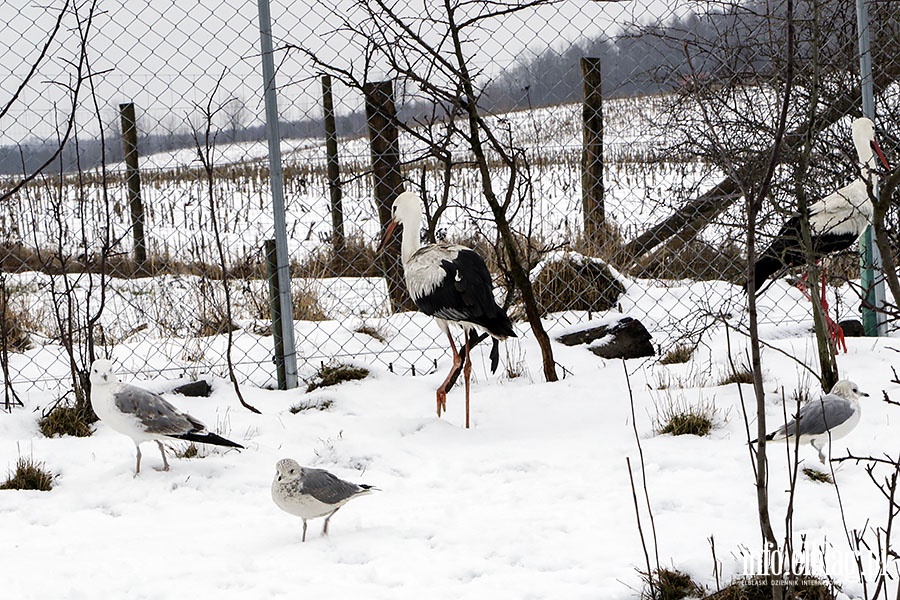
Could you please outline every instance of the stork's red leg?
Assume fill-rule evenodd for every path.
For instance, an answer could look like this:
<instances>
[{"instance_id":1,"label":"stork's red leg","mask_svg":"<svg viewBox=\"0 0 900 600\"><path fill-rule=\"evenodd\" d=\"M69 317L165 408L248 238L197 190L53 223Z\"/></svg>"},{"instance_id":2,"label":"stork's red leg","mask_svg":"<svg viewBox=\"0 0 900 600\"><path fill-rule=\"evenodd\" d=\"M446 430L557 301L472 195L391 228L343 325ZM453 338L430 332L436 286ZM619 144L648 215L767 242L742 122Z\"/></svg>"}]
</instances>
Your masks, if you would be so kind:
<instances>
[{"instance_id":1,"label":"stork's red leg","mask_svg":"<svg viewBox=\"0 0 900 600\"><path fill-rule=\"evenodd\" d=\"M446 330L447 335L453 355L453 365L447 377L437 390L436 394L437 412L437 416L440 417L442 413L446 411L446 389L452 377L462 364L462 359L459 354L451 334Z\"/></svg>"},{"instance_id":2,"label":"stork's red leg","mask_svg":"<svg viewBox=\"0 0 900 600\"><path fill-rule=\"evenodd\" d=\"M829 314L830 307L827 301L826 288L826 280L825 267L823 266L821 274L820 291L820 297L819 301L822 308L824 317L829 333L831 339L837 349L842 349L846 354L847 348L843 331L841 326L833 320ZM809 301L814 302L806 288L805 284L808 275L805 272L800 282L796 286Z\"/></svg>"},{"instance_id":3,"label":"stork's red leg","mask_svg":"<svg viewBox=\"0 0 900 600\"><path fill-rule=\"evenodd\" d=\"M465 361L464 369L465 389L465 426L468 430L470 426L470 377L472 361L470 359ZM467 330L465 333L465 355L470 358L469 336Z\"/></svg>"},{"instance_id":4,"label":"stork's red leg","mask_svg":"<svg viewBox=\"0 0 900 600\"><path fill-rule=\"evenodd\" d=\"M847 348L844 335L843 330L839 323L833 320L829 314L830 307L827 300L826 289L826 277L825 268L823 265L821 276L820 291L821 297L820 302L832 342L835 346L836 350L842 349L845 354L847 352Z\"/></svg>"}]
</instances>

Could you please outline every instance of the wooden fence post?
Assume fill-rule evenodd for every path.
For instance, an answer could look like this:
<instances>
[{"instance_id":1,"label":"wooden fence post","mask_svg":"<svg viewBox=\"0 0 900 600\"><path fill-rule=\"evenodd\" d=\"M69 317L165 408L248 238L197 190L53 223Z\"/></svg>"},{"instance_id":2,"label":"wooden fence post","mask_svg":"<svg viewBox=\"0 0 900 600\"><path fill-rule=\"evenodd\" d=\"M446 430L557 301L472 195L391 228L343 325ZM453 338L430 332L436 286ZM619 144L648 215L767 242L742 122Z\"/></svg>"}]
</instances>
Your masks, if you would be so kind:
<instances>
[{"instance_id":1,"label":"wooden fence post","mask_svg":"<svg viewBox=\"0 0 900 600\"><path fill-rule=\"evenodd\" d=\"M138 163L137 134L134 103L124 103L119 105L121 117L121 124L126 170L126 176L132 224L133 241L133 258L137 272L143 271L146 261L146 246L144 230L145 215L141 197L141 187Z\"/></svg>"},{"instance_id":2,"label":"wooden fence post","mask_svg":"<svg viewBox=\"0 0 900 600\"><path fill-rule=\"evenodd\" d=\"M326 137L326 155L327 177L330 194L330 206L332 225L332 239L335 258L340 259L344 254L345 237L342 202L342 190L340 182L340 173L336 127L332 88L332 80L330 75L322 75L322 81L324 122Z\"/></svg>"},{"instance_id":3,"label":"wooden fence post","mask_svg":"<svg viewBox=\"0 0 900 600\"><path fill-rule=\"evenodd\" d=\"M580 61L583 80L583 137L582 160L582 199L585 242L595 251L601 244L602 230L605 220L604 191L603 175L604 171L603 156L603 122L601 85L602 81L600 59L584 57Z\"/></svg>"},{"instance_id":4,"label":"wooden fence post","mask_svg":"<svg viewBox=\"0 0 900 600\"><path fill-rule=\"evenodd\" d=\"M366 112L370 141L374 194L382 230L386 227L391 219L391 208L393 201L403 190L403 184L399 164L400 155L392 81L365 83L364 89ZM385 271L392 311L416 310L405 288L402 267L400 263L400 236L396 236L385 250L382 259Z\"/></svg>"},{"instance_id":5,"label":"wooden fence post","mask_svg":"<svg viewBox=\"0 0 900 600\"><path fill-rule=\"evenodd\" d=\"M278 390L284 390L288 389L287 385L282 318L279 283L277 271L277 262L276 243L274 239L264 240L264 250L267 268L267 277L269 285L270 309L274 347L274 360L276 367Z\"/></svg>"}]
</instances>

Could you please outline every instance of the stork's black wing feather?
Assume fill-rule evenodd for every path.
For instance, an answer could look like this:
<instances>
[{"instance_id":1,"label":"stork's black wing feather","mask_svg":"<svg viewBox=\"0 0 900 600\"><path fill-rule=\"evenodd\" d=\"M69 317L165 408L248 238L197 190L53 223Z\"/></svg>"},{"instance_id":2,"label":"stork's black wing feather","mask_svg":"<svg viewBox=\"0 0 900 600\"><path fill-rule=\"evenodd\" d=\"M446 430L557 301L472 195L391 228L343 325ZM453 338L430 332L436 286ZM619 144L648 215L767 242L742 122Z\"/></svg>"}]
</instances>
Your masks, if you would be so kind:
<instances>
[{"instance_id":1,"label":"stork's black wing feather","mask_svg":"<svg viewBox=\"0 0 900 600\"><path fill-rule=\"evenodd\" d=\"M492 293L492 283L490 273L482 258L475 252L469 249L461 249L453 260L443 260L440 266L447 273L442 281L432 292L417 299L416 304L422 312L445 320L470 322L483 327L497 338L516 337L511 321L502 308L497 305Z\"/></svg>"}]
</instances>

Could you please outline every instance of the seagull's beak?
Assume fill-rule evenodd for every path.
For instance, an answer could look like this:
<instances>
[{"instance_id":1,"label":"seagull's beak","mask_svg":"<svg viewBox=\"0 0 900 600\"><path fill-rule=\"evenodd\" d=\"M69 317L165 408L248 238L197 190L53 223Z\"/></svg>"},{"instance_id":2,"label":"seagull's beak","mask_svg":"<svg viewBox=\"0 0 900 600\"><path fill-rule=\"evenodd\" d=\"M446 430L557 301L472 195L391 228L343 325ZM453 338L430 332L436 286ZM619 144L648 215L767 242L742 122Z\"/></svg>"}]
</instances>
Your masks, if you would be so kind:
<instances>
[{"instance_id":1,"label":"seagull's beak","mask_svg":"<svg viewBox=\"0 0 900 600\"><path fill-rule=\"evenodd\" d=\"M879 158L886 169L891 170L891 168L877 140L872 139L871 144L872 148Z\"/></svg>"},{"instance_id":2,"label":"seagull's beak","mask_svg":"<svg viewBox=\"0 0 900 600\"><path fill-rule=\"evenodd\" d=\"M397 220L391 220L387 227L383 238L376 251L378 253L382 252L387 245L392 235L398 224Z\"/></svg>"}]
</instances>

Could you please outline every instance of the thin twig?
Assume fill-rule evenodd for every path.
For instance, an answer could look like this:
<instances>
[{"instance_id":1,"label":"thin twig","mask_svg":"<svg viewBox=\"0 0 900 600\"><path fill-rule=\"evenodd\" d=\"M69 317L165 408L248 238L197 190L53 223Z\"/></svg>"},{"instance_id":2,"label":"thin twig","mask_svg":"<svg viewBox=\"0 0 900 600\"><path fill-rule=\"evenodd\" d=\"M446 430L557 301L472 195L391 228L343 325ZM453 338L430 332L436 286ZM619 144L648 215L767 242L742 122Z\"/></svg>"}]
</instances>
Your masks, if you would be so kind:
<instances>
[{"instance_id":1,"label":"thin twig","mask_svg":"<svg viewBox=\"0 0 900 600\"><path fill-rule=\"evenodd\" d=\"M636 517L638 530L645 560L647 580L651 593L651 598L656 598L656 590L653 578L654 573L651 568L649 555L642 526L638 500L630 461L630 457L626 457L626 464L628 470Z\"/></svg>"}]
</instances>

